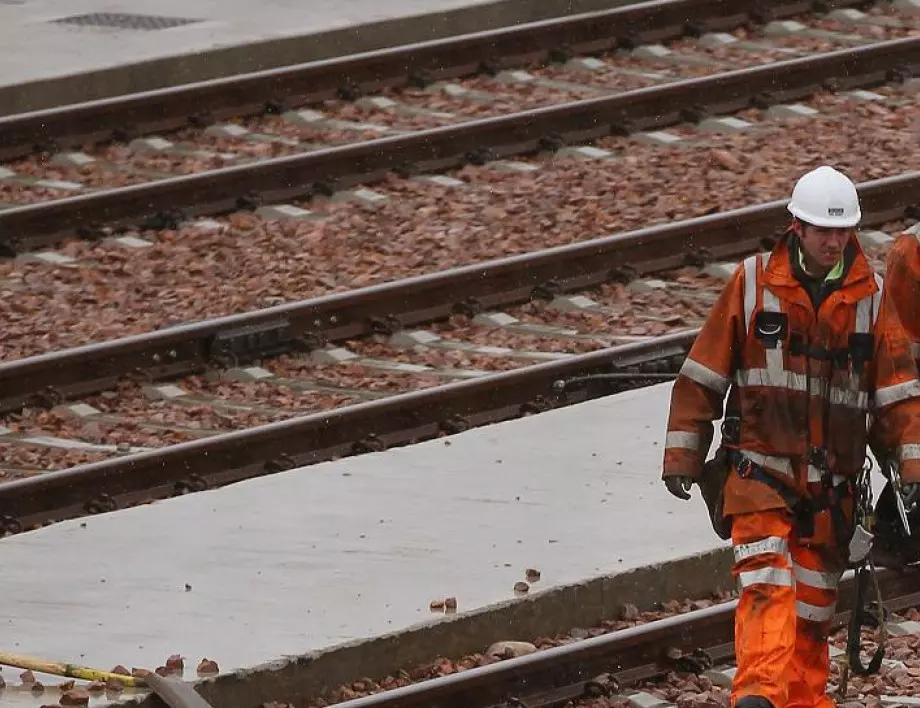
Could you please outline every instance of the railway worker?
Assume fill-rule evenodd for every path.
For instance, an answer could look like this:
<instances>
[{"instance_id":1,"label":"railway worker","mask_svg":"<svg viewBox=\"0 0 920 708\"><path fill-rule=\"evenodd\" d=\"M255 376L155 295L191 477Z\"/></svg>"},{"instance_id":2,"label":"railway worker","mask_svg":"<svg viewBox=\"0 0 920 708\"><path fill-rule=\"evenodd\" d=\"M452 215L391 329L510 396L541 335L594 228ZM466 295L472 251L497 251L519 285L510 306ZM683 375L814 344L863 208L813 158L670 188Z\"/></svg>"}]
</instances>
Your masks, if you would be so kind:
<instances>
[{"instance_id":1,"label":"railway worker","mask_svg":"<svg viewBox=\"0 0 920 708\"><path fill-rule=\"evenodd\" d=\"M735 272L710 313L677 378L672 391L662 480L673 495L686 500L693 482L700 483L717 533L732 540L740 596L735 621L736 671L732 688L732 705L741 708L835 705L825 693L829 670L827 637L836 602L837 584L846 565L856 562L854 508L859 480L865 480L868 412L872 404L873 434L888 450L900 450L903 482L920 481L920 388L907 337L890 300L854 237L861 214L856 188L844 174L824 165L799 178L787 207L794 219L771 252L746 259ZM727 392L728 396L721 445L714 459L704 464Z\"/></svg>"}]
</instances>

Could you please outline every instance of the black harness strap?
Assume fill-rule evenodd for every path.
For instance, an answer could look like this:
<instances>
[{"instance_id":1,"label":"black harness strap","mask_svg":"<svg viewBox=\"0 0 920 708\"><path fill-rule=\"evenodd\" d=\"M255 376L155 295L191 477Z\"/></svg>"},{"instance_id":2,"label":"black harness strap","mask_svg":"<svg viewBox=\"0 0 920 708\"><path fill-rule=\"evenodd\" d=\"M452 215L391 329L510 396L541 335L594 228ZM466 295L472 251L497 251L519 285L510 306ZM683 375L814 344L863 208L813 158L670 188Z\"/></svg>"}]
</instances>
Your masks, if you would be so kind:
<instances>
[{"instance_id":1,"label":"black harness strap","mask_svg":"<svg viewBox=\"0 0 920 708\"><path fill-rule=\"evenodd\" d=\"M824 486L821 493L813 497L803 497L768 473L758 464L753 462L736 449L728 449L728 460L737 471L740 477L763 483L778 493L783 499L794 518L800 535L807 538L814 534L814 516L818 511L830 510L838 543L845 546L848 540L847 530L849 526L846 522L840 503L846 496L852 495L851 484L845 483L836 487Z\"/></svg>"},{"instance_id":2,"label":"black harness strap","mask_svg":"<svg viewBox=\"0 0 920 708\"><path fill-rule=\"evenodd\" d=\"M865 608L866 587L871 575L874 581L874 567L868 567L864 564L856 570L856 598L853 610L850 617L847 640L847 650L849 667L853 674L863 676L878 673L884 657L885 645L884 637L879 643L867 666L862 664L860 654L861 628L863 624ZM880 627L884 627L884 610L876 581L875 584L876 601L881 614Z\"/></svg>"}]
</instances>

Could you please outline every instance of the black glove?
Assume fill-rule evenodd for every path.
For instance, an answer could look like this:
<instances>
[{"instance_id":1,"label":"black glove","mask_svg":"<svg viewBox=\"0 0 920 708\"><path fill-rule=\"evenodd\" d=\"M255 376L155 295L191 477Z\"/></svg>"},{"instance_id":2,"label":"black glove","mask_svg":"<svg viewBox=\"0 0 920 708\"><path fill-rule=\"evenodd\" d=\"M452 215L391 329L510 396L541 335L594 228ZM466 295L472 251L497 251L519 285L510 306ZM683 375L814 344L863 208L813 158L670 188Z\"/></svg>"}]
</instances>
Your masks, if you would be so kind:
<instances>
[{"instance_id":1,"label":"black glove","mask_svg":"<svg viewBox=\"0 0 920 708\"><path fill-rule=\"evenodd\" d=\"M916 501L920 501L920 483L902 483L901 488L901 495L906 509L909 509Z\"/></svg>"},{"instance_id":2,"label":"black glove","mask_svg":"<svg viewBox=\"0 0 920 708\"><path fill-rule=\"evenodd\" d=\"M670 493L676 497L683 500L690 500L689 490L694 482L693 478L686 476L669 476L664 479L665 486Z\"/></svg>"}]
</instances>

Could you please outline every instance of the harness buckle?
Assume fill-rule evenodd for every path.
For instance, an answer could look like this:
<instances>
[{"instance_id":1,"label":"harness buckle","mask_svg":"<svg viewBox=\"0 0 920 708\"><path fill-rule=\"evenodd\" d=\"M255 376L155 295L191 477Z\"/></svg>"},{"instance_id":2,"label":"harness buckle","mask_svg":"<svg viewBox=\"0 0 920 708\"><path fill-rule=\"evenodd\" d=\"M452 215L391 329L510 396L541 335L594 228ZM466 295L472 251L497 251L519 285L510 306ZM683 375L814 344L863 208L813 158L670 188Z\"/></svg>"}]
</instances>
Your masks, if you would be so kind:
<instances>
[{"instance_id":1,"label":"harness buckle","mask_svg":"<svg viewBox=\"0 0 920 708\"><path fill-rule=\"evenodd\" d=\"M740 459L737 461L736 468L738 473L741 478L746 479L750 478L755 471L753 462L745 456L739 455Z\"/></svg>"},{"instance_id":2,"label":"harness buckle","mask_svg":"<svg viewBox=\"0 0 920 708\"><path fill-rule=\"evenodd\" d=\"M810 446L807 455L808 464L818 469L822 472L822 477L827 477L829 470L827 452L825 448L821 448Z\"/></svg>"},{"instance_id":3,"label":"harness buckle","mask_svg":"<svg viewBox=\"0 0 920 708\"><path fill-rule=\"evenodd\" d=\"M740 440L740 417L734 416L726 416L721 426L721 432L724 444L725 443L737 445Z\"/></svg>"},{"instance_id":4,"label":"harness buckle","mask_svg":"<svg viewBox=\"0 0 920 708\"><path fill-rule=\"evenodd\" d=\"M873 357L875 342L873 334L869 333L858 333L851 333L848 338L849 350L855 373L861 374L865 364L871 361Z\"/></svg>"}]
</instances>

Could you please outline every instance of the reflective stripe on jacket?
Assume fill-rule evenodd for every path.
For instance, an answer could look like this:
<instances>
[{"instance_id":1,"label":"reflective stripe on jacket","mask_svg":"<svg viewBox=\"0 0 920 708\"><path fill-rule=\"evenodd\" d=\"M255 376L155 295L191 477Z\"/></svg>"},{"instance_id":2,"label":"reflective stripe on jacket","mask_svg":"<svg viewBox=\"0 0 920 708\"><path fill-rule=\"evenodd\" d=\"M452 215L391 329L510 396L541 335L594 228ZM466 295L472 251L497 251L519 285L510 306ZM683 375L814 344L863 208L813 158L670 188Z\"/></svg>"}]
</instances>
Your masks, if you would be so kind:
<instances>
[{"instance_id":1,"label":"reflective stripe on jacket","mask_svg":"<svg viewBox=\"0 0 920 708\"><path fill-rule=\"evenodd\" d=\"M767 471L801 493L808 493L808 483L820 481L821 470L808 465L808 444L826 450L830 468L837 476L852 477L859 473L865 458L868 413L871 409L875 424L873 434L882 446L898 449L905 481L920 480L920 384L908 340L879 277L875 275L855 239L849 241L856 255L839 288L829 293L817 310L792 270L788 237L783 237L771 253L748 258L739 266L713 307L673 386L664 460L664 476L683 475L698 478L713 436L712 422L722 416L725 396L731 388L728 407L741 417L738 448ZM725 491L725 512L729 514L783 507L782 497L767 486L731 475ZM859 371L851 358L840 360L862 333L868 359Z\"/></svg>"}]
</instances>

